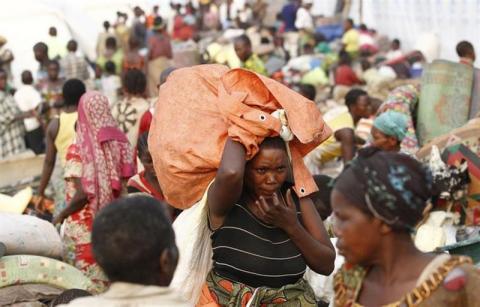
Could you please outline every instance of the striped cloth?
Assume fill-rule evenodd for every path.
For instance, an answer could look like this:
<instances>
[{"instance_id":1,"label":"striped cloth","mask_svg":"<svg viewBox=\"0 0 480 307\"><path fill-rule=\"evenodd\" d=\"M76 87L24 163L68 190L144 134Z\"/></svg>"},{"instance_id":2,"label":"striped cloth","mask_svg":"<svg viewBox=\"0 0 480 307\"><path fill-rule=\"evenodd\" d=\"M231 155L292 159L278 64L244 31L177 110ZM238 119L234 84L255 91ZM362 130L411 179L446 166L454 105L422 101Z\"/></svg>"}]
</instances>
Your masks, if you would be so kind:
<instances>
[{"instance_id":1,"label":"striped cloth","mask_svg":"<svg viewBox=\"0 0 480 307\"><path fill-rule=\"evenodd\" d=\"M0 160L19 153L25 151L26 147L24 139L25 131L23 120L16 120L14 117L21 113L12 96L0 90Z\"/></svg>"},{"instance_id":2,"label":"striped cloth","mask_svg":"<svg viewBox=\"0 0 480 307\"><path fill-rule=\"evenodd\" d=\"M303 277L306 269L305 261L301 253L284 231L276 227L265 224L256 218L246 205L236 204L227 217L223 226L214 232L212 236L213 258L213 270L217 274L232 281L239 282L252 287L262 287L279 288L288 284L293 284Z\"/></svg>"}]
</instances>

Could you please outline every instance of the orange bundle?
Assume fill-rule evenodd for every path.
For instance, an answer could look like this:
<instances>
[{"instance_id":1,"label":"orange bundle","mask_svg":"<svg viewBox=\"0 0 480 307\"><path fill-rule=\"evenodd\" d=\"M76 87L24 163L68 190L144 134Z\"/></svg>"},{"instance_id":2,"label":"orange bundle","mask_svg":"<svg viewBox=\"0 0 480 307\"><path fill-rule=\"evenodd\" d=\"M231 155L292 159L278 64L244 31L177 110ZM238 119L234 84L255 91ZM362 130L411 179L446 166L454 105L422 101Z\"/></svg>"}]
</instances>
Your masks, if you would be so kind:
<instances>
[{"instance_id":1,"label":"orange bundle","mask_svg":"<svg viewBox=\"0 0 480 307\"><path fill-rule=\"evenodd\" d=\"M221 65L200 65L174 71L160 90L149 138L149 147L162 191L170 204L181 209L189 208L201 198L209 184L214 178L220 163L227 136L243 144L247 152L247 158L251 159L258 151L260 143L267 137L278 136L281 128L281 121L270 114L276 110L284 108L292 134L296 137L289 143L295 182L294 190L301 198L318 190L303 161L303 157L331 135L331 131L325 124L314 103L276 81L244 69L230 69Z\"/></svg>"}]
</instances>

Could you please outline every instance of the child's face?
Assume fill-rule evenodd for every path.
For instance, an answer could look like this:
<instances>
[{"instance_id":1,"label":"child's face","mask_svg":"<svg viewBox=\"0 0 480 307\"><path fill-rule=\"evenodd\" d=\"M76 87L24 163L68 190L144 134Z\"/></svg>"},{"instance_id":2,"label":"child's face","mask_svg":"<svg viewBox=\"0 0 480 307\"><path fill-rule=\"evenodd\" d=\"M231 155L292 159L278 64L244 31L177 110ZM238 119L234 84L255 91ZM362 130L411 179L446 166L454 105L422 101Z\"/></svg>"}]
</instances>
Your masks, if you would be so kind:
<instances>
[{"instance_id":1,"label":"child's face","mask_svg":"<svg viewBox=\"0 0 480 307\"><path fill-rule=\"evenodd\" d=\"M59 73L59 68L58 66L54 64L50 64L47 69L49 79L52 80L54 80L58 79Z\"/></svg>"},{"instance_id":2,"label":"child's face","mask_svg":"<svg viewBox=\"0 0 480 307\"><path fill-rule=\"evenodd\" d=\"M155 169L154 169L152 157L148 151L145 153L143 153L139 156L140 160L144 167L146 173L149 174L154 174L155 178L156 176Z\"/></svg>"}]
</instances>

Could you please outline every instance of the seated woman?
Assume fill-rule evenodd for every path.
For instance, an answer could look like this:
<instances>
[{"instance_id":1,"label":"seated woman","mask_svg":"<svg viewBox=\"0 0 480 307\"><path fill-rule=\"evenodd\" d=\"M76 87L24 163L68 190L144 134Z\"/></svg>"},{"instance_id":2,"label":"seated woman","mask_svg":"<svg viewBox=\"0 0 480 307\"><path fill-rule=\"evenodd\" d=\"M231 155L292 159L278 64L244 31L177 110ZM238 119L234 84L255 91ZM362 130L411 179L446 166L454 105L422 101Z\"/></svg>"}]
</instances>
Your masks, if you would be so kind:
<instances>
[{"instance_id":1,"label":"seated woman","mask_svg":"<svg viewBox=\"0 0 480 307\"><path fill-rule=\"evenodd\" d=\"M280 137L265 139L260 146L260 150L252 160L246 161L246 151L243 145L230 139L226 142L219 170L207 193L207 201L209 225L212 231L213 267L207 278L207 283L197 306L248 306L267 306L281 302L293 306L316 306L315 298L312 288L302 277L307 265L318 273L327 275L333 272L335 253L315 206L308 197L300 199L294 197L288 181L290 165L285 143Z\"/></svg>"},{"instance_id":2,"label":"seated woman","mask_svg":"<svg viewBox=\"0 0 480 307\"><path fill-rule=\"evenodd\" d=\"M332 205L335 218L335 232L338 238L337 245L340 254L345 256L347 262L335 277L335 306L437 306L478 306L480 299L478 288L480 284L480 271L473 266L471 258L459 256L424 254L415 247L411 235L428 210L428 201L432 195L431 175L420 163L406 155L381 151L371 148L360 151L359 156L337 179L332 195Z\"/></svg>"}]
</instances>

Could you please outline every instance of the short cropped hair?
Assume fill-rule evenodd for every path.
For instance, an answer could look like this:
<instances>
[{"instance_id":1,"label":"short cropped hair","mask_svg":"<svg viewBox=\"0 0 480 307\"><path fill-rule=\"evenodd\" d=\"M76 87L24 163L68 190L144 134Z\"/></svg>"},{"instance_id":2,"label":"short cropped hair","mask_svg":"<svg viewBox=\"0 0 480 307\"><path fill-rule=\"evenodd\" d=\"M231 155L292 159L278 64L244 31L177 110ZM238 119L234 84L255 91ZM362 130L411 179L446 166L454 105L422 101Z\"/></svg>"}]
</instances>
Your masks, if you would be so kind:
<instances>
[{"instance_id":1,"label":"short cropped hair","mask_svg":"<svg viewBox=\"0 0 480 307\"><path fill-rule=\"evenodd\" d=\"M166 212L165 206L157 200L151 197L138 194L117 199L100 211L94 221L92 231L92 247L94 256L97 262L111 281L126 282L140 284L145 284L161 272L161 263L160 258L165 249L175 248L175 239L174 232Z\"/></svg>"},{"instance_id":2,"label":"short cropped hair","mask_svg":"<svg viewBox=\"0 0 480 307\"><path fill-rule=\"evenodd\" d=\"M364 90L358 89L352 89L346 94L345 98L345 102L346 106L350 109L351 107L357 103L359 97L366 95L369 95Z\"/></svg>"}]
</instances>

